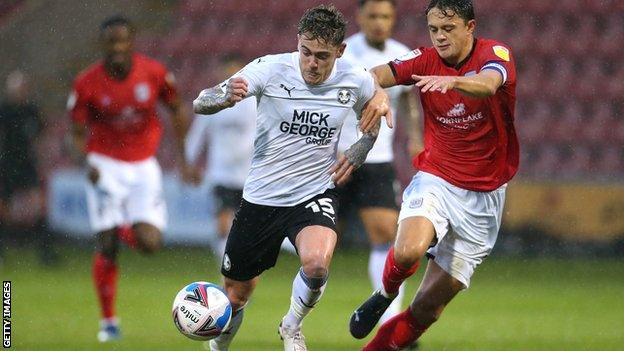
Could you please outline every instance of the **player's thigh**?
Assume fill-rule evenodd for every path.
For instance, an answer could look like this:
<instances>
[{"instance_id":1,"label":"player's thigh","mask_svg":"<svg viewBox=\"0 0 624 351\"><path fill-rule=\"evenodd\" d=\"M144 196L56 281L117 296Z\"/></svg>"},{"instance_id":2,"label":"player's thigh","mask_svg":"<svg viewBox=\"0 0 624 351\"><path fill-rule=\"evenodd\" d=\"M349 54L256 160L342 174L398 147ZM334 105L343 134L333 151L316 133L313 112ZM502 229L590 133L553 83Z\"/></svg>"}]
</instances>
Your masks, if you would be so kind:
<instances>
[{"instance_id":1,"label":"player's thigh","mask_svg":"<svg viewBox=\"0 0 624 351\"><path fill-rule=\"evenodd\" d=\"M415 297L410 306L412 311L417 317L420 322L427 324L435 322L439 317L445 307L459 292L465 288L464 284L449 274L436 263L430 259L425 274Z\"/></svg>"},{"instance_id":2,"label":"player's thigh","mask_svg":"<svg viewBox=\"0 0 624 351\"><path fill-rule=\"evenodd\" d=\"M167 212L163 189L162 172L158 162L153 158L144 161L138 162L130 167L129 172L132 172L133 181L131 187L131 192L126 201L127 220L132 224L141 223L146 223L156 227L160 232L165 229L167 221Z\"/></svg>"},{"instance_id":3,"label":"player's thigh","mask_svg":"<svg viewBox=\"0 0 624 351\"><path fill-rule=\"evenodd\" d=\"M226 242L225 252L222 262L221 273L228 278L239 281L246 281L258 276L264 271L274 266L277 260L282 242L285 236L284 221L287 210L286 208L258 205L243 200L239 209L236 214Z\"/></svg>"},{"instance_id":4,"label":"player's thigh","mask_svg":"<svg viewBox=\"0 0 624 351\"><path fill-rule=\"evenodd\" d=\"M398 212L396 209L380 207L367 207L360 209L359 214L369 237L371 244L376 245L392 242L396 235L397 226Z\"/></svg>"},{"instance_id":5,"label":"player's thigh","mask_svg":"<svg viewBox=\"0 0 624 351\"><path fill-rule=\"evenodd\" d=\"M451 228L445 237L440 237L437 244L428 251L428 255L432 257L441 268L468 287L475 270L486 258L491 252L495 244L500 226L505 196L505 186L491 192L473 192L449 186L448 193L445 197L446 210Z\"/></svg>"},{"instance_id":6,"label":"player's thigh","mask_svg":"<svg viewBox=\"0 0 624 351\"><path fill-rule=\"evenodd\" d=\"M311 276L320 276L327 273L337 241L337 233L332 229L324 226L316 225L312 225L303 228L296 237L295 245L299 254L301 263L306 273Z\"/></svg>"},{"instance_id":7,"label":"player's thigh","mask_svg":"<svg viewBox=\"0 0 624 351\"><path fill-rule=\"evenodd\" d=\"M123 175L119 166L115 164L114 160L95 154L89 154L87 161L91 167L95 167L98 170L99 176L98 182L94 184L87 180L86 190L87 208L91 227L94 232L100 232L109 230L124 224L124 216L123 205L130 191L130 190L123 180Z\"/></svg>"}]
</instances>

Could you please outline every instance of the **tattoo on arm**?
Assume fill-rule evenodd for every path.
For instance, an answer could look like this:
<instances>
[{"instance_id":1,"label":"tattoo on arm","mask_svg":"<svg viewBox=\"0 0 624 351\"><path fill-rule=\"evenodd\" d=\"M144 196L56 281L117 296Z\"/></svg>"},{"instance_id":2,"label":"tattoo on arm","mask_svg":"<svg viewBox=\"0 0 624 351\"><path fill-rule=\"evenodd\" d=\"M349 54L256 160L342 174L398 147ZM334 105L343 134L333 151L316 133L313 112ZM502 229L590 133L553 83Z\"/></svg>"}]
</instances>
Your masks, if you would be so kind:
<instances>
[{"instance_id":1,"label":"tattoo on arm","mask_svg":"<svg viewBox=\"0 0 624 351\"><path fill-rule=\"evenodd\" d=\"M195 113L200 114L213 114L223 109L231 106L232 104L227 102L227 95L225 89L224 82L222 85L218 85L211 88L202 90L197 98L193 102L193 108Z\"/></svg>"},{"instance_id":2,"label":"tattoo on arm","mask_svg":"<svg viewBox=\"0 0 624 351\"><path fill-rule=\"evenodd\" d=\"M380 124L377 124L375 128L369 132L363 134L361 138L347 149L344 154L348 161L357 169L364 163L369 152L373 147L379 133Z\"/></svg>"}]
</instances>

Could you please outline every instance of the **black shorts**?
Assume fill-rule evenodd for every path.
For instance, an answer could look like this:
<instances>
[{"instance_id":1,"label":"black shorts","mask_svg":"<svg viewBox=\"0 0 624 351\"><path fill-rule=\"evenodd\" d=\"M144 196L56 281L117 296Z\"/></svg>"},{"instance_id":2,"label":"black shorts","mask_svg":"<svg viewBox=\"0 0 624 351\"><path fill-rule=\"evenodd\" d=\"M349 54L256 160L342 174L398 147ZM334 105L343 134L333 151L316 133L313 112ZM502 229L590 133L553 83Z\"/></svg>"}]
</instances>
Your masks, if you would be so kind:
<instances>
[{"instance_id":1,"label":"black shorts","mask_svg":"<svg viewBox=\"0 0 624 351\"><path fill-rule=\"evenodd\" d=\"M374 207L378 207L394 209L399 209L397 202L398 183L393 165L390 163L365 163L353 173L352 178L348 183L338 189L340 196L340 202L345 206L360 208Z\"/></svg>"},{"instance_id":2,"label":"black shorts","mask_svg":"<svg viewBox=\"0 0 624 351\"><path fill-rule=\"evenodd\" d=\"M215 198L215 203L217 211L220 212L227 209L236 210L240 206L242 198L243 190L241 189L225 187L225 186L218 185L213 188L213 194Z\"/></svg>"},{"instance_id":3,"label":"black shorts","mask_svg":"<svg viewBox=\"0 0 624 351\"><path fill-rule=\"evenodd\" d=\"M336 226L338 207L338 197L334 190L330 189L309 200L291 207L276 207L253 204L243 199L240 207L235 216L227 241L221 269L224 276L237 281L246 281L258 276L264 271L274 266L277 260L283 240L287 237L294 244L297 235L303 228L314 225L324 226L336 231Z\"/></svg>"}]
</instances>

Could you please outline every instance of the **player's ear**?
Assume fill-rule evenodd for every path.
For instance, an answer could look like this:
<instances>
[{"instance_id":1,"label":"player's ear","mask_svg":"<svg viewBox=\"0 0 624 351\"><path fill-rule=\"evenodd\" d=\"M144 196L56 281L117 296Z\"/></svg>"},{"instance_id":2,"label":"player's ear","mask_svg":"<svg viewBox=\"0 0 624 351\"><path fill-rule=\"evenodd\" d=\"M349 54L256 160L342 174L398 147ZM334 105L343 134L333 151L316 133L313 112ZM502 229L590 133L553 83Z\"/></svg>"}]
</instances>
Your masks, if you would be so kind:
<instances>
[{"instance_id":1,"label":"player's ear","mask_svg":"<svg viewBox=\"0 0 624 351\"><path fill-rule=\"evenodd\" d=\"M337 55L336 57L339 58L343 55L347 44L343 42L338 48Z\"/></svg>"},{"instance_id":2,"label":"player's ear","mask_svg":"<svg viewBox=\"0 0 624 351\"><path fill-rule=\"evenodd\" d=\"M470 34L474 34L474 33L476 26L476 21L474 19L467 21L467 29Z\"/></svg>"}]
</instances>

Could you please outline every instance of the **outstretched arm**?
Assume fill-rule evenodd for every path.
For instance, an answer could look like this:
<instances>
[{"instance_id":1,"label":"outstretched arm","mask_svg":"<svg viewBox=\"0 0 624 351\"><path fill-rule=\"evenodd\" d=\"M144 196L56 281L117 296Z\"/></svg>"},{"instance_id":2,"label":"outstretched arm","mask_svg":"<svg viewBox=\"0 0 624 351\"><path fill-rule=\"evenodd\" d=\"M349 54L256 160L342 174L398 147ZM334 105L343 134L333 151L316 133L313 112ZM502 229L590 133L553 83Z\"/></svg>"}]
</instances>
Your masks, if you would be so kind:
<instances>
[{"instance_id":1,"label":"outstretched arm","mask_svg":"<svg viewBox=\"0 0 624 351\"><path fill-rule=\"evenodd\" d=\"M478 98L485 98L494 95L499 87L504 83L502 74L497 71L488 69L484 69L479 74L471 76L424 76L412 75L412 78L423 93L430 91L438 91L444 94L450 90L455 90L467 96Z\"/></svg>"},{"instance_id":2,"label":"outstretched arm","mask_svg":"<svg viewBox=\"0 0 624 351\"><path fill-rule=\"evenodd\" d=\"M246 80L240 77L236 77L228 80L227 83L222 83L211 88L202 90L197 98L193 102L194 113L207 115L215 113L232 106L247 96L248 90L248 85Z\"/></svg>"}]
</instances>

